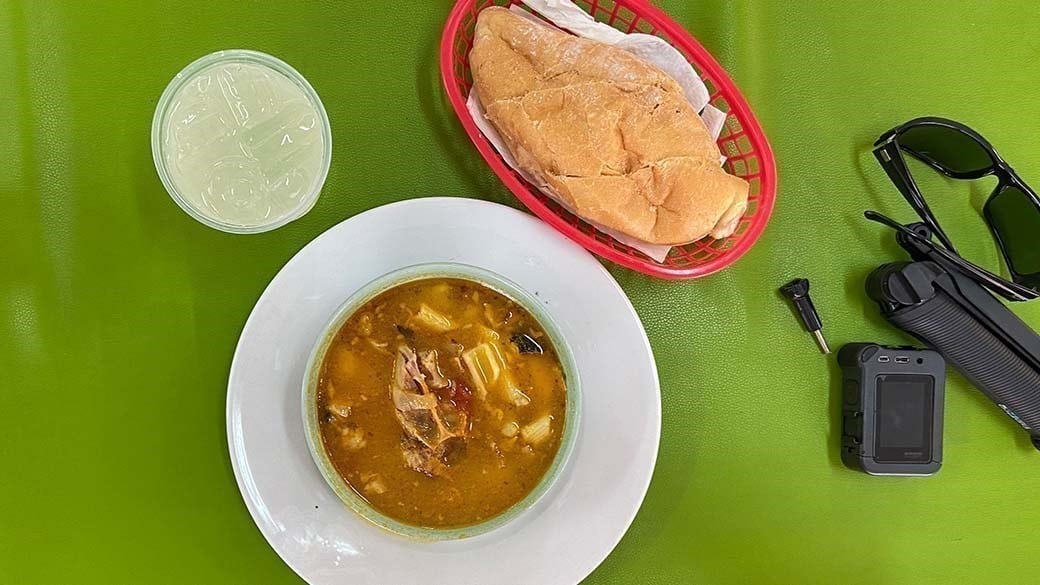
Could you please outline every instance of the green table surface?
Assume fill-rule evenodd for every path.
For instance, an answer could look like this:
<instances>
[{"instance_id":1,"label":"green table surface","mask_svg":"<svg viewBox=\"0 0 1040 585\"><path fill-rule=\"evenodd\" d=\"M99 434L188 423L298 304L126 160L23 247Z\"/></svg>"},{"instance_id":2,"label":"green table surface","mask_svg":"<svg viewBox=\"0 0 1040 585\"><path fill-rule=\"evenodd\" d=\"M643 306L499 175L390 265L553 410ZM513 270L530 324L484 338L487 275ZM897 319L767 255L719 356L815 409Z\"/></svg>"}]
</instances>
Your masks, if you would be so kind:
<instances>
[{"instance_id":1,"label":"green table surface","mask_svg":"<svg viewBox=\"0 0 1040 585\"><path fill-rule=\"evenodd\" d=\"M225 384L238 334L256 299L278 269L309 240L345 218L392 201L440 193L519 205L487 169L446 105L438 79L437 47L450 2L165 1L161 2L0 0L0 236L0 584L299 583L255 528L236 488L225 441ZM799 327L775 288L792 277L808 276L832 346L862 339L897 344L911 341L885 324L862 291L864 276L877 264L902 257L886 230L859 217L869 207L908 221L913 215L874 162L868 146L880 132L915 115L945 115L970 123L991 139L1025 178L1040 182L1040 118L1035 86L1040 70L1040 5L1034 2L772 1L672 0L659 3L716 55L742 89L770 138L780 169L778 204L767 231L747 256L725 272L686 284L663 282L611 266L645 324L660 370L664 426L656 471L642 510L618 547L586 581L590 585L700 583L1034 584L1039 573L1040 456L1001 412L955 374L947 385L944 468L932 478L878 478L847 471L838 462L837 368ZM157 99L170 77L191 60L214 50L239 47L270 51L307 75L327 106L335 141L332 167L318 205L307 217L263 236L235 236L208 229L181 212L164 192L152 165L148 131ZM921 172L926 193L963 254L997 270L999 257L978 212L991 184L966 185ZM1040 326L1040 301L1012 308L1034 326Z\"/></svg>"}]
</instances>

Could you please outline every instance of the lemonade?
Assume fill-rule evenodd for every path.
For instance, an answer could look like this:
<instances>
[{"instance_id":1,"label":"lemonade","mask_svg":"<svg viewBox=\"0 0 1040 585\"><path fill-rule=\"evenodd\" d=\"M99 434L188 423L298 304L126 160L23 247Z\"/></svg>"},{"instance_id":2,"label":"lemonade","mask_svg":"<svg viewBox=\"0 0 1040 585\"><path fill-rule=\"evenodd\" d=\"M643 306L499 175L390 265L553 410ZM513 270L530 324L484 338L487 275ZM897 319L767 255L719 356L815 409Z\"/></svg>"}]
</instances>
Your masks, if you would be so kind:
<instances>
[{"instance_id":1,"label":"lemonade","mask_svg":"<svg viewBox=\"0 0 1040 585\"><path fill-rule=\"evenodd\" d=\"M186 211L214 227L228 226L230 231L261 231L282 225L306 212L314 202L328 169L329 138L325 113L320 102L300 76L298 81L263 63L248 59L220 58L193 71L190 65L170 86L174 89L157 121L160 151L155 160L171 194Z\"/></svg>"}]
</instances>

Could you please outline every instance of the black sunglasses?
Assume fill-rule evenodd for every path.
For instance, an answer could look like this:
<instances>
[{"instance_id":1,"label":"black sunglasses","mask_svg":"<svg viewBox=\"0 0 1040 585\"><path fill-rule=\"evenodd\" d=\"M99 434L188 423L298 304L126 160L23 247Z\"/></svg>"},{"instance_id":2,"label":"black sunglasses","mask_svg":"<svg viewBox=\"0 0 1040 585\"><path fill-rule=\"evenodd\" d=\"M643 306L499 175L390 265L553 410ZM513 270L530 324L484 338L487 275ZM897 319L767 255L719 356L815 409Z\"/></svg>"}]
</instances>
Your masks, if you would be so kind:
<instances>
[{"instance_id":1,"label":"black sunglasses","mask_svg":"<svg viewBox=\"0 0 1040 585\"><path fill-rule=\"evenodd\" d=\"M867 218L889 226L921 243L925 244L969 274L992 291L1014 301L1023 301L1040 297L1040 198L997 153L988 141L972 129L958 122L942 118L926 117L912 120L885 133L875 142L874 155L903 196L942 245L936 243L899 223L876 212L866 212ZM1012 279L1007 280L962 258L928 206L910 172L903 154L908 154L946 176L956 179L971 180L991 175L998 177L997 186L984 205L983 215L999 247Z\"/></svg>"}]
</instances>

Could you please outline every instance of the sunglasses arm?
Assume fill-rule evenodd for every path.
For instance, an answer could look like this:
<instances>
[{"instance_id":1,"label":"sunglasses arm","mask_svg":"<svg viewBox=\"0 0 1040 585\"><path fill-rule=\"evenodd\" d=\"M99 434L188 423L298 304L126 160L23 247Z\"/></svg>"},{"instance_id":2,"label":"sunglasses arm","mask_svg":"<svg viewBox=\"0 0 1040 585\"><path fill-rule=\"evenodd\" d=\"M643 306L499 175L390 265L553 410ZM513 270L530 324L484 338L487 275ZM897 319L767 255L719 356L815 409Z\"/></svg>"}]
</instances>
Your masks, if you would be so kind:
<instances>
[{"instance_id":1,"label":"sunglasses arm","mask_svg":"<svg viewBox=\"0 0 1040 585\"><path fill-rule=\"evenodd\" d=\"M970 275L994 292L1012 301L1025 301L1034 299L1040 296L1036 291L1004 279L959 257L954 253L933 242L928 238L882 214L872 211L867 211L863 214L867 219L887 226L899 232L901 245L917 260L929 260L937 263L948 269L955 268Z\"/></svg>"},{"instance_id":2,"label":"sunglasses arm","mask_svg":"<svg viewBox=\"0 0 1040 585\"><path fill-rule=\"evenodd\" d=\"M917 214L929 227L944 246L956 254L956 249L952 242L939 225L908 169L899 147L894 138L892 138L874 148L873 153L890 179Z\"/></svg>"}]
</instances>

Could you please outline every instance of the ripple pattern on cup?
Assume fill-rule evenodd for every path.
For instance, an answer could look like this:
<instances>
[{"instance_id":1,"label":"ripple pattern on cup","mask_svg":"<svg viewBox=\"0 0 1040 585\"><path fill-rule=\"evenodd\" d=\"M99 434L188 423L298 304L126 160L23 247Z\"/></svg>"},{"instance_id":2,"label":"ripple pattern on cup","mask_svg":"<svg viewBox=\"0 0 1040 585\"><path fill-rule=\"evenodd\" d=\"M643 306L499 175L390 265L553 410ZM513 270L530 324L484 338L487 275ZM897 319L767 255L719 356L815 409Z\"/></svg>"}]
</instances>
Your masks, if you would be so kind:
<instances>
[{"instance_id":1,"label":"ripple pattern on cup","mask_svg":"<svg viewBox=\"0 0 1040 585\"><path fill-rule=\"evenodd\" d=\"M176 92L166 115L163 154L171 180L184 200L202 214L222 222L247 226L273 222L292 213L313 188L322 166L325 145L318 111L303 90L283 74L258 64L242 62L216 64L197 73Z\"/></svg>"}]
</instances>

